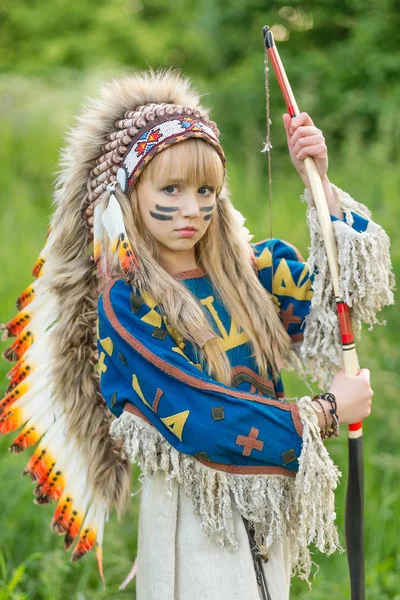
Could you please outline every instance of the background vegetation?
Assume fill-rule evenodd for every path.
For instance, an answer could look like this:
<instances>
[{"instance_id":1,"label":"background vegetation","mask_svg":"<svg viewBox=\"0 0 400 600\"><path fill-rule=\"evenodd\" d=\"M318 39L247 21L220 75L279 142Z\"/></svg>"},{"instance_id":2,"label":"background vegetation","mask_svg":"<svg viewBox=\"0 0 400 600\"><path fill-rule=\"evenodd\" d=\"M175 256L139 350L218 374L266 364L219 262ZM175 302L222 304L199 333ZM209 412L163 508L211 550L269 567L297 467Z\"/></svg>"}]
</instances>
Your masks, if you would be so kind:
<instances>
[{"instance_id":1,"label":"background vegetation","mask_svg":"<svg viewBox=\"0 0 400 600\"><path fill-rule=\"evenodd\" d=\"M397 274L400 268L400 242L396 226L400 219L398 162L399 156L400 47L399 38L400 15L396 0L307 0L267 2L259 0L203 0L196 2L150 0L0 0L0 207L0 307L3 322L14 316L14 300L31 279L30 270L44 242L51 202L51 189L63 136L86 95L94 95L100 82L115 74L149 66L178 66L195 81L223 134L234 202L247 218L256 240L269 236L266 158L261 152L265 129L265 104L262 25L273 25L277 41L301 109L308 111L325 133L331 153L330 179L372 208L374 218L392 237L392 258ZM102 591L93 555L72 566L60 540L49 529L53 507L34 507L29 482L20 476L28 456L6 457L10 438L0 440L0 502L0 600L33 600L134 598L134 583L124 592L118 592L118 586L130 568L136 549L138 497L132 500L131 509L119 524L113 514L106 529L105 552L106 592ZM363 332L359 350L361 364L371 369L375 393L373 414L365 424L366 480L366 565L368 600L400 599L399 570L399 484L400 460L398 454L400 363L400 313L391 306L382 315L389 326ZM271 86L273 148L273 235L291 240L306 254L308 242L303 205L298 201L302 188L287 155L281 117L285 107L273 76ZM337 555L327 559L315 556L321 567L310 596L317 600L349 597L346 555ZM345 433L328 446L344 475L337 499L337 510L342 539L347 446ZM306 390L294 375L285 376L288 395L298 396ZM301 600L310 597L306 584L295 580L292 597ZM3 360L0 369L2 392L8 367ZM134 489L140 488L135 476Z\"/></svg>"}]
</instances>

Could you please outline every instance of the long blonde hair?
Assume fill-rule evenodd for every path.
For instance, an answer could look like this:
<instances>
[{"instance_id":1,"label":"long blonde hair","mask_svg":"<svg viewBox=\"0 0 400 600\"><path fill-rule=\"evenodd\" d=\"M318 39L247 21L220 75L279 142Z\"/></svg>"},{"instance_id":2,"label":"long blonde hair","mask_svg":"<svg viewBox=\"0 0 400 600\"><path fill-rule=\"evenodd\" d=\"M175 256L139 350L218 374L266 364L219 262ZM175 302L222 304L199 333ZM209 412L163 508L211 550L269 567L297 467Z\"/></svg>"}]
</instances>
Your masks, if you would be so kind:
<instances>
[{"instance_id":1,"label":"long blonde hair","mask_svg":"<svg viewBox=\"0 0 400 600\"><path fill-rule=\"evenodd\" d=\"M168 324L185 339L193 343L197 351L199 361L212 377L228 385L231 383L231 365L218 337L211 339L203 344L199 341L204 337L204 330L214 329L203 307L182 282L173 277L159 264L157 242L143 224L136 191L141 182L152 178L156 172L159 179L182 178L191 183L206 183L217 190L216 208L207 231L197 244L195 250L198 264L203 267L211 279L215 289L232 318L247 335L253 351L253 355L261 374L267 377L269 368L274 378L279 376L278 360L287 356L290 345L289 338L280 320L271 297L259 281L251 260L252 252L223 183L224 174L221 161L217 153L209 144L199 139L190 139L174 145L155 156L142 173L129 198L118 189L116 194L122 209L127 233L141 267L141 279L134 284L157 302L167 317ZM116 257L108 247L111 277L121 277L121 270Z\"/></svg>"}]
</instances>

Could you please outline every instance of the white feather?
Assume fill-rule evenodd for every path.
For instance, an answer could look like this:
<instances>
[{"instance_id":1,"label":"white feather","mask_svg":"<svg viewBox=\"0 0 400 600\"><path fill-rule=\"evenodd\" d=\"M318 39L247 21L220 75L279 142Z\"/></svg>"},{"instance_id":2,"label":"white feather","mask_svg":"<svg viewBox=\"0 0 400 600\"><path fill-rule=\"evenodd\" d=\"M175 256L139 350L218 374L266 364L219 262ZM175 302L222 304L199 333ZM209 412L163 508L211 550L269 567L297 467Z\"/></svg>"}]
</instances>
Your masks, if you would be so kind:
<instances>
[{"instance_id":1,"label":"white feather","mask_svg":"<svg viewBox=\"0 0 400 600\"><path fill-rule=\"evenodd\" d=\"M102 220L104 227L106 230L111 243L112 251L115 252L119 238L121 240L121 233L126 238L126 231L121 208L119 203L114 194L112 193L110 197L109 203L107 208L102 215Z\"/></svg>"}]
</instances>

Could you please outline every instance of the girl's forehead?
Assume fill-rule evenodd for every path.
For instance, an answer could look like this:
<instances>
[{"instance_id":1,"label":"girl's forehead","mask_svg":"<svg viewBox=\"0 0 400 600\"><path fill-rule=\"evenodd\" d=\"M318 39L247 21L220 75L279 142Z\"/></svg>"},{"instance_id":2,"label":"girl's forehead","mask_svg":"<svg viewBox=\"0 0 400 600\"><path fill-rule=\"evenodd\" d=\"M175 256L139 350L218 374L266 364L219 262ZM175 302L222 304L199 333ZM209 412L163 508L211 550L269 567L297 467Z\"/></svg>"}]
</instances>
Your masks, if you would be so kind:
<instances>
[{"instance_id":1,"label":"girl's forehead","mask_svg":"<svg viewBox=\"0 0 400 600\"><path fill-rule=\"evenodd\" d=\"M216 187L222 186L224 175L224 169L220 158L216 150L207 143L202 140L193 140L195 139L182 142L162 151L154 157L144 170L142 180L149 179L158 183L183 183L195 185L202 185L206 184Z\"/></svg>"},{"instance_id":2,"label":"girl's forehead","mask_svg":"<svg viewBox=\"0 0 400 600\"><path fill-rule=\"evenodd\" d=\"M180 185L192 185L196 183L204 183L204 181L199 178L198 181L195 181L194 178L189 176L183 177L179 174L174 175L174 171L168 174L165 174L161 177L156 175L151 179L157 184L163 185L165 184L172 183Z\"/></svg>"}]
</instances>

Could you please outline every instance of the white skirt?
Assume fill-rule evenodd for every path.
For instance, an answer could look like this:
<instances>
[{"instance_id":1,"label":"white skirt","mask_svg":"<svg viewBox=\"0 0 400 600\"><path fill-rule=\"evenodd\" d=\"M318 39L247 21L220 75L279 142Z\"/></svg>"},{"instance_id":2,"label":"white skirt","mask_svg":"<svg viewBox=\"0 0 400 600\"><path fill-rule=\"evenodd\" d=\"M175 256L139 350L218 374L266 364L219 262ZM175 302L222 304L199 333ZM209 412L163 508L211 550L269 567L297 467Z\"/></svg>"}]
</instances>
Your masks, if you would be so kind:
<instances>
[{"instance_id":1,"label":"white skirt","mask_svg":"<svg viewBox=\"0 0 400 600\"><path fill-rule=\"evenodd\" d=\"M202 532L199 516L194 514L191 502L176 482L172 483L172 494L167 493L169 484L165 480L165 475L160 472L144 478L140 509L137 569L137 600L259 600L262 596L258 586L247 532L240 514L235 509L234 516L236 537L239 543L239 550L231 550L217 545ZM261 562L271 600L288 600L290 584L290 555L286 544L282 542L274 546L268 554L269 558L267 563Z\"/></svg>"}]
</instances>

